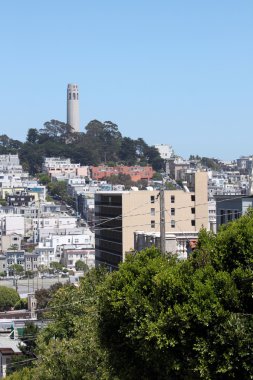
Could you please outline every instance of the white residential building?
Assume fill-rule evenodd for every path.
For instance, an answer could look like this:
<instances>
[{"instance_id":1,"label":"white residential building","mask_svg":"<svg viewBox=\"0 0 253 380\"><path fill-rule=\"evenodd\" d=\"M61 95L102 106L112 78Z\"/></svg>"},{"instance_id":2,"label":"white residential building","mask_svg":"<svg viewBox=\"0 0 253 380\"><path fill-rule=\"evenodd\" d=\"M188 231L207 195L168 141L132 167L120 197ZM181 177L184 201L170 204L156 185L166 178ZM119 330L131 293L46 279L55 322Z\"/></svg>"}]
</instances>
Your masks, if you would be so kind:
<instances>
[{"instance_id":1,"label":"white residential building","mask_svg":"<svg viewBox=\"0 0 253 380\"><path fill-rule=\"evenodd\" d=\"M39 246L35 248L35 254L39 255L38 256L38 264L39 266L43 266L49 268L51 262L58 261L59 263L60 257L55 257L54 251L52 247L47 247Z\"/></svg>"},{"instance_id":2,"label":"white residential building","mask_svg":"<svg viewBox=\"0 0 253 380\"><path fill-rule=\"evenodd\" d=\"M1 230L3 235L11 235L15 233L24 236L25 232L25 225L24 216L20 215L10 215L0 214L0 228Z\"/></svg>"},{"instance_id":3,"label":"white residential building","mask_svg":"<svg viewBox=\"0 0 253 380\"><path fill-rule=\"evenodd\" d=\"M165 144L156 144L155 147L159 151L161 158L165 160L170 158L174 153L171 145Z\"/></svg>"},{"instance_id":4,"label":"white residential building","mask_svg":"<svg viewBox=\"0 0 253 380\"><path fill-rule=\"evenodd\" d=\"M84 176L84 177L89 175L89 167L87 166L81 166L80 163L71 163L70 159L68 158L54 157L46 157L44 160L43 167L42 165L42 170L46 172L51 176L53 176L59 174L66 174L73 173L77 176Z\"/></svg>"},{"instance_id":5,"label":"white residential building","mask_svg":"<svg viewBox=\"0 0 253 380\"><path fill-rule=\"evenodd\" d=\"M94 238L94 234L88 228L84 228L79 231L79 234L59 235L60 234L49 235L42 240L35 249L35 253L40 256L40 263L46 266L50 266L50 262L55 261L60 261L62 257L64 250L69 249L72 251L87 250L94 250L95 244Z\"/></svg>"},{"instance_id":6,"label":"white residential building","mask_svg":"<svg viewBox=\"0 0 253 380\"><path fill-rule=\"evenodd\" d=\"M89 268L91 268L95 266L95 249L84 249L82 248L78 249L74 249L70 246L66 246L63 251L61 261L63 265L69 269L74 269L75 267L76 262L80 260L87 264Z\"/></svg>"},{"instance_id":7,"label":"white residential building","mask_svg":"<svg viewBox=\"0 0 253 380\"><path fill-rule=\"evenodd\" d=\"M75 229L77 226L77 219L74 217L58 214L60 215L54 214L46 216L45 215L41 215L36 218L32 219L33 238L33 242L36 243L41 241L42 237L46 234L52 234L56 233L57 230L61 230L63 234L67 233L64 231L67 229Z\"/></svg>"},{"instance_id":8,"label":"white residential building","mask_svg":"<svg viewBox=\"0 0 253 380\"><path fill-rule=\"evenodd\" d=\"M196 242L198 238L198 232L194 232L190 231L190 232L184 231L186 232L165 233L165 248L166 252L171 252L169 253L177 254L179 259L187 259L189 252L190 242ZM160 247L160 232L152 233L153 232L136 231L134 234L134 246L135 250L140 251L146 248L153 246Z\"/></svg>"}]
</instances>

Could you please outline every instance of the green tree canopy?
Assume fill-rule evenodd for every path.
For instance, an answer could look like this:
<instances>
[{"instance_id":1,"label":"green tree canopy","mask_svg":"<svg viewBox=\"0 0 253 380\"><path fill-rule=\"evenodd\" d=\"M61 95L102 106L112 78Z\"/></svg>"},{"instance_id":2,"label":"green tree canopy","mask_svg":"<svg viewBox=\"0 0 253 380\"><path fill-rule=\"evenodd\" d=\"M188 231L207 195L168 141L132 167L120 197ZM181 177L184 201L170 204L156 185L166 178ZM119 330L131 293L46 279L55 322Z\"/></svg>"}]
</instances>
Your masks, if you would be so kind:
<instances>
[{"instance_id":1,"label":"green tree canopy","mask_svg":"<svg viewBox=\"0 0 253 380\"><path fill-rule=\"evenodd\" d=\"M48 185L51 181L51 180L50 176L46 173L38 173L37 176L39 180L39 182L43 185Z\"/></svg>"},{"instance_id":2,"label":"green tree canopy","mask_svg":"<svg viewBox=\"0 0 253 380\"><path fill-rule=\"evenodd\" d=\"M78 288L72 285L66 285L58 290L55 294L54 298L50 303L51 308L48 316L53 322L48 325L41 333L37 342L37 354L40 360L34 361L34 368L26 371L24 379L30 379L30 377L34 380L63 380L67 379L111 380L120 380L110 374L109 369L110 365L107 360L107 354L100 344L97 325L98 321L97 316L98 286L103 280L106 273L102 270L92 270L83 278ZM16 379L14 374L8 378L12 380Z\"/></svg>"},{"instance_id":3,"label":"green tree canopy","mask_svg":"<svg viewBox=\"0 0 253 380\"><path fill-rule=\"evenodd\" d=\"M0 286L0 311L7 311L14 307L20 299L19 295L14 289L3 286Z\"/></svg>"},{"instance_id":4,"label":"green tree canopy","mask_svg":"<svg viewBox=\"0 0 253 380\"><path fill-rule=\"evenodd\" d=\"M60 263L56 261L54 261L50 263L50 268L55 270L57 271L61 271L63 267L64 266Z\"/></svg>"},{"instance_id":5,"label":"green tree canopy","mask_svg":"<svg viewBox=\"0 0 253 380\"><path fill-rule=\"evenodd\" d=\"M39 132L34 128L30 128L28 131L27 135L27 139L26 140L28 143L35 144L38 142L39 134Z\"/></svg>"},{"instance_id":6,"label":"green tree canopy","mask_svg":"<svg viewBox=\"0 0 253 380\"><path fill-rule=\"evenodd\" d=\"M38 313L38 319L44 318L43 317L44 314L43 309L46 309L49 303L52 299L57 290L63 286L62 283L57 282L49 287L48 289L43 288L35 290L35 295L37 302L37 309L41 309L43 310Z\"/></svg>"},{"instance_id":7,"label":"green tree canopy","mask_svg":"<svg viewBox=\"0 0 253 380\"><path fill-rule=\"evenodd\" d=\"M76 261L75 265L75 269L78 271L84 271L85 273L89 271L89 268L87 264L83 261L81 260L77 260L79 261Z\"/></svg>"},{"instance_id":8,"label":"green tree canopy","mask_svg":"<svg viewBox=\"0 0 253 380\"><path fill-rule=\"evenodd\" d=\"M126 189L130 189L134 184L137 184L131 180L131 176L128 174L119 173L118 175L112 175L108 177L104 178L108 181L107 182L113 185L119 184L124 185Z\"/></svg>"},{"instance_id":9,"label":"green tree canopy","mask_svg":"<svg viewBox=\"0 0 253 380\"><path fill-rule=\"evenodd\" d=\"M43 128L38 129L30 128L27 133L26 143L11 139L6 135L0 135L0 154L14 153L18 153L24 169L33 175L41 171L44 156L48 157L57 156L70 158L73 162L79 162L83 165L98 165L105 162L122 163L128 165L133 165L137 164L146 165L152 165L155 170L160 170L163 166L164 161L162 160L158 151L154 147L150 146L141 138L134 140L130 138L122 136L116 124L110 121L102 122L98 120L92 120L87 125L84 132L73 132L71 126L58 120L53 119L44 123Z\"/></svg>"},{"instance_id":10,"label":"green tree canopy","mask_svg":"<svg viewBox=\"0 0 253 380\"><path fill-rule=\"evenodd\" d=\"M164 259L156 249L152 248L133 256L129 256L120 269L107 278L102 288L100 303L100 328L103 345L108 349L114 373L118 375L120 379L216 379L222 380L233 378L248 379L252 372L252 365L250 357L253 353L250 347L252 328L252 322L241 314L239 292L232 276L228 272L215 270L211 264L195 269L191 261L178 262L174 259Z\"/></svg>"},{"instance_id":11,"label":"green tree canopy","mask_svg":"<svg viewBox=\"0 0 253 380\"><path fill-rule=\"evenodd\" d=\"M16 275L21 275L24 271L24 269L22 265L18 264L14 264L9 266L9 270L13 272L15 276Z\"/></svg>"}]
</instances>

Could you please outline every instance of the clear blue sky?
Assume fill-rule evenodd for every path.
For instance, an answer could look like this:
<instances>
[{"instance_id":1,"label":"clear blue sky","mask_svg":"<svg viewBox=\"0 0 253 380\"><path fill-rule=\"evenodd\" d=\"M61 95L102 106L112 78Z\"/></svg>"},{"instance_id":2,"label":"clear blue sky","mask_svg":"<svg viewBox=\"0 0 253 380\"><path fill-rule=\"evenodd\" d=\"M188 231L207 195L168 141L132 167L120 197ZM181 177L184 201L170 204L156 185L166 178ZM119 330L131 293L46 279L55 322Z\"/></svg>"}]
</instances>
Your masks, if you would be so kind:
<instances>
[{"instance_id":1,"label":"clear blue sky","mask_svg":"<svg viewBox=\"0 0 253 380\"><path fill-rule=\"evenodd\" d=\"M110 120L117 123L122 134L134 138L142 137L148 144L164 143L171 144L177 153L187 158L191 153L228 159L233 159L239 156L253 153L253 0L247 0L52 0L10 0L1 2L0 8L1 90L0 94L1 114L1 133L24 141L28 128L41 128L44 122L54 118L66 122L66 83L78 83L80 93L81 132L90 120L95 119L103 121Z\"/></svg>"}]
</instances>

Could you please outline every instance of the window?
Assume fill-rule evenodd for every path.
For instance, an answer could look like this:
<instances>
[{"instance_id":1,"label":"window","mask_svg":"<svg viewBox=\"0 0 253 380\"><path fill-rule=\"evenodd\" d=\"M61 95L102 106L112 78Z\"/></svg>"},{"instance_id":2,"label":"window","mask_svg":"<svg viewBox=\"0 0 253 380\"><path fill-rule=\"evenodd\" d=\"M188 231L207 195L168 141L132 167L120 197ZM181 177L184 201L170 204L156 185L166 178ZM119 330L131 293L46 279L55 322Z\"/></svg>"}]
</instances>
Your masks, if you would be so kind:
<instances>
[{"instance_id":1,"label":"window","mask_svg":"<svg viewBox=\"0 0 253 380\"><path fill-rule=\"evenodd\" d=\"M239 218L239 214L238 210L234 210L234 219L235 219Z\"/></svg>"},{"instance_id":2,"label":"window","mask_svg":"<svg viewBox=\"0 0 253 380\"><path fill-rule=\"evenodd\" d=\"M155 215L155 208L151 208L151 212L150 210L151 216L153 216Z\"/></svg>"},{"instance_id":3,"label":"window","mask_svg":"<svg viewBox=\"0 0 253 380\"><path fill-rule=\"evenodd\" d=\"M151 228L155 228L155 221L153 220L151 220Z\"/></svg>"},{"instance_id":4,"label":"window","mask_svg":"<svg viewBox=\"0 0 253 380\"><path fill-rule=\"evenodd\" d=\"M76 95L77 94L73 93L73 100L76 100Z\"/></svg>"},{"instance_id":5,"label":"window","mask_svg":"<svg viewBox=\"0 0 253 380\"><path fill-rule=\"evenodd\" d=\"M155 203L155 198L156 197L152 196L150 198L151 203Z\"/></svg>"},{"instance_id":6,"label":"window","mask_svg":"<svg viewBox=\"0 0 253 380\"><path fill-rule=\"evenodd\" d=\"M191 195L191 201L194 201L195 203L195 195Z\"/></svg>"},{"instance_id":7,"label":"window","mask_svg":"<svg viewBox=\"0 0 253 380\"><path fill-rule=\"evenodd\" d=\"M194 214L195 214L195 207L191 208L191 213Z\"/></svg>"},{"instance_id":8,"label":"window","mask_svg":"<svg viewBox=\"0 0 253 380\"><path fill-rule=\"evenodd\" d=\"M171 216L174 216L175 214L175 208L171 208Z\"/></svg>"},{"instance_id":9,"label":"window","mask_svg":"<svg viewBox=\"0 0 253 380\"><path fill-rule=\"evenodd\" d=\"M227 212L227 217L228 221L231 221L232 219L232 212L233 211L229 210Z\"/></svg>"},{"instance_id":10,"label":"window","mask_svg":"<svg viewBox=\"0 0 253 380\"><path fill-rule=\"evenodd\" d=\"M225 223L225 210L220 210L220 223L223 224Z\"/></svg>"},{"instance_id":11,"label":"window","mask_svg":"<svg viewBox=\"0 0 253 380\"><path fill-rule=\"evenodd\" d=\"M69 91L69 100L71 100L71 93Z\"/></svg>"},{"instance_id":12,"label":"window","mask_svg":"<svg viewBox=\"0 0 253 380\"><path fill-rule=\"evenodd\" d=\"M171 203L175 203L175 196L173 194L171 197Z\"/></svg>"},{"instance_id":13,"label":"window","mask_svg":"<svg viewBox=\"0 0 253 380\"><path fill-rule=\"evenodd\" d=\"M195 220L191 220L191 225L194 226L195 226Z\"/></svg>"},{"instance_id":14,"label":"window","mask_svg":"<svg viewBox=\"0 0 253 380\"><path fill-rule=\"evenodd\" d=\"M175 221L176 220L171 220L171 228L175 228L175 223L176 225Z\"/></svg>"}]
</instances>

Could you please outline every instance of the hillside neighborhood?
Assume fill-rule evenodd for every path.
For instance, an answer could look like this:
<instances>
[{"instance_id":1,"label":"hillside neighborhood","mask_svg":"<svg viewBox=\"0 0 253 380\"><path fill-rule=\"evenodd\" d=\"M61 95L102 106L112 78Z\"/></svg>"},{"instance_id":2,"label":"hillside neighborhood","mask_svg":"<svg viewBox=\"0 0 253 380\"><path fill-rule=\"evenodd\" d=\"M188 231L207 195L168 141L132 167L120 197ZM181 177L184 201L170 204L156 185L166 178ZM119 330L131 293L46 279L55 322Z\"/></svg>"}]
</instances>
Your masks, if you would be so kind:
<instances>
[{"instance_id":1,"label":"hillside neighborhood","mask_svg":"<svg viewBox=\"0 0 253 380\"><path fill-rule=\"evenodd\" d=\"M78 281L78 277L87 271L100 265L106 266L110 270L118 269L120 263L125 261L126 256L153 246L161 248L161 191L164 191L165 225L165 250L172 253L182 260L189 258L197 246L199 233L203 228L216 234L220 226L239 218L252 206L252 157L242 157L232 162L218 162L219 168L215 170L203 164L203 160L194 158L188 160L175 156L170 146L162 144L155 146L164 161L164 170L157 175L151 166L128 166L116 165L84 166L62 157L45 157L38 177L32 176L23 170L18 154L6 154L0 156L0 212L1 234L0 275L4 284L17 290L22 298L28 299L27 311L11 311L0 314L0 323L7 318L10 323L4 322L2 334L5 338L3 348L0 352L2 356L1 376L5 377L7 359L20 352L18 331L23 331L28 321L36 322L39 328L43 327L37 318L36 291L55 282ZM6 335L13 324L14 334L8 342ZM61 185L57 194L57 184ZM8 350L9 354L4 354L4 349ZM126 177L131 181L126 182Z\"/></svg>"}]
</instances>

